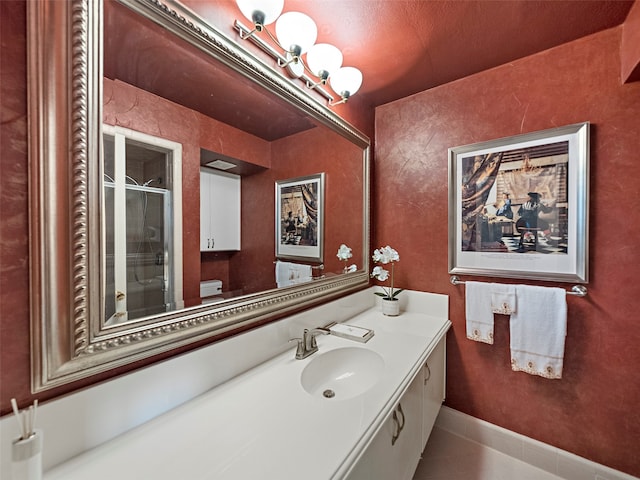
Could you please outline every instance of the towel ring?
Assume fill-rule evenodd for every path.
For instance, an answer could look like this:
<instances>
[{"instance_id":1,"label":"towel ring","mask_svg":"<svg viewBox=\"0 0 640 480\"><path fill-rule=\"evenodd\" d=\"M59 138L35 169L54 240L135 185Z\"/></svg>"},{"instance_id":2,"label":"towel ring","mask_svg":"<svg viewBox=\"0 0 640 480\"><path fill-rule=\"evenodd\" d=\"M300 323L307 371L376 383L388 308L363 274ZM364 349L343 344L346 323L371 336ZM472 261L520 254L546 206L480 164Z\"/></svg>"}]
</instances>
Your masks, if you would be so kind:
<instances>
[{"instance_id":1,"label":"towel ring","mask_svg":"<svg viewBox=\"0 0 640 480\"><path fill-rule=\"evenodd\" d=\"M587 288L582 285L574 285L570 290L566 291L567 295L571 295L581 297L585 297L587 294ZM450 283L453 285L463 285L467 282L460 280L458 276L454 275L450 277Z\"/></svg>"}]
</instances>

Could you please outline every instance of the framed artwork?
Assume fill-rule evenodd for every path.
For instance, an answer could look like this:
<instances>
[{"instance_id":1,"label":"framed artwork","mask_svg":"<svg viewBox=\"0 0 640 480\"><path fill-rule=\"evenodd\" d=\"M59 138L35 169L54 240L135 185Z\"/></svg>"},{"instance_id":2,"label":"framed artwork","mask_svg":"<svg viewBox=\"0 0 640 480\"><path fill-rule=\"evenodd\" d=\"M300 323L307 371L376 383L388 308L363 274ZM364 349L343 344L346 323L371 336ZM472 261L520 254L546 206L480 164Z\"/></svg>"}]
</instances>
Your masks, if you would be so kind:
<instances>
[{"instance_id":1,"label":"framed artwork","mask_svg":"<svg viewBox=\"0 0 640 480\"><path fill-rule=\"evenodd\" d=\"M584 283L588 280L589 122L577 124L449 149L449 273Z\"/></svg>"},{"instance_id":2,"label":"framed artwork","mask_svg":"<svg viewBox=\"0 0 640 480\"><path fill-rule=\"evenodd\" d=\"M276 212L275 216L276 248L276 258L299 260L309 262L323 262L324 210L324 172L313 175L278 181L276 182L275 199Z\"/></svg>"}]
</instances>

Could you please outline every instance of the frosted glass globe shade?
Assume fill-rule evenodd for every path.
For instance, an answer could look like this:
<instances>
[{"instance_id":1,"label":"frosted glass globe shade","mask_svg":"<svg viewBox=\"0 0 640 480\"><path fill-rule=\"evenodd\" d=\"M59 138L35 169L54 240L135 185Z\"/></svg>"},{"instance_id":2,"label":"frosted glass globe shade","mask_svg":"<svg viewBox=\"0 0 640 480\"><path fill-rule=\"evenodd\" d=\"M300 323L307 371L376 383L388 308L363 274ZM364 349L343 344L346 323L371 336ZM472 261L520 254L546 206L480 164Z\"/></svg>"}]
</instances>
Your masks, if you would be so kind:
<instances>
[{"instance_id":1,"label":"frosted glass globe shade","mask_svg":"<svg viewBox=\"0 0 640 480\"><path fill-rule=\"evenodd\" d=\"M243 15L253 23L257 21L263 25L268 25L274 22L280 15L284 6L284 0L236 0L236 2Z\"/></svg>"},{"instance_id":2,"label":"frosted glass globe shade","mask_svg":"<svg viewBox=\"0 0 640 480\"><path fill-rule=\"evenodd\" d=\"M345 67L341 68L331 75L330 80L331 88L337 93L343 97L346 96L351 96L355 94L361 86L363 78L362 73L357 69L353 67Z\"/></svg>"},{"instance_id":3,"label":"frosted glass globe shade","mask_svg":"<svg viewBox=\"0 0 640 480\"><path fill-rule=\"evenodd\" d=\"M286 12L277 19L276 24L276 35L280 44L284 49L289 50L295 45L300 48L299 55L309 50L315 42L317 37L317 28L315 23L311 18L304 14L299 12Z\"/></svg>"},{"instance_id":4,"label":"frosted glass globe shade","mask_svg":"<svg viewBox=\"0 0 640 480\"><path fill-rule=\"evenodd\" d=\"M326 72L330 75L341 67L343 59L343 55L337 47L329 44L315 44L308 50L306 58L308 67L316 76L320 77L322 72Z\"/></svg>"}]
</instances>

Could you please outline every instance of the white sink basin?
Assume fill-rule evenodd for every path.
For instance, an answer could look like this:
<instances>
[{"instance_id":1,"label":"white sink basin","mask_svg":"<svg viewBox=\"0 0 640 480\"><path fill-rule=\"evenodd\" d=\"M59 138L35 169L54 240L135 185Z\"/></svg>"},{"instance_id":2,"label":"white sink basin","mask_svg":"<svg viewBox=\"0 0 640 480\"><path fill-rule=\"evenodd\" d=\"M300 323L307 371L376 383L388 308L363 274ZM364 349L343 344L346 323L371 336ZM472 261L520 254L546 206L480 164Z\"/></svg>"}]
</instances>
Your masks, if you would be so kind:
<instances>
[{"instance_id":1,"label":"white sink basin","mask_svg":"<svg viewBox=\"0 0 640 480\"><path fill-rule=\"evenodd\" d=\"M356 347L340 348L316 355L304 369L301 375L301 384L306 391L313 396L322 397L334 400L342 400L352 398L363 393L376 384L382 373L384 366L384 360L379 354L368 349Z\"/></svg>"}]
</instances>

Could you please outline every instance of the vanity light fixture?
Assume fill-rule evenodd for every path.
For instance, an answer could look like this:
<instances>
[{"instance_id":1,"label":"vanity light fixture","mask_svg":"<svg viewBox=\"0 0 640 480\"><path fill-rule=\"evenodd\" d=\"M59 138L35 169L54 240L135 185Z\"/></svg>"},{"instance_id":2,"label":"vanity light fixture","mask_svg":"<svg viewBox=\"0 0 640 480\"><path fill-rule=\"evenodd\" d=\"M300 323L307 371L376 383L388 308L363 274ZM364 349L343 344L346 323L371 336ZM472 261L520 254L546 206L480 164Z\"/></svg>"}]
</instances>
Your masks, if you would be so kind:
<instances>
[{"instance_id":1,"label":"vanity light fixture","mask_svg":"<svg viewBox=\"0 0 640 480\"><path fill-rule=\"evenodd\" d=\"M276 35L279 44L284 51L287 61L283 63L278 61L279 66L288 68L293 77L298 78L304 73L305 67L299 56L305 53L314 45L317 38L317 27L314 21L308 16L299 12L288 12L281 15L276 22Z\"/></svg>"},{"instance_id":2,"label":"vanity light fixture","mask_svg":"<svg viewBox=\"0 0 640 480\"><path fill-rule=\"evenodd\" d=\"M301 80L309 89L314 89L326 98L330 106L344 103L357 92L363 81L362 73L354 67L342 67L343 55L337 47L326 43L315 44L317 37L317 26L310 17L300 12L282 12L284 0L236 0L241 13L254 24L252 31L236 20L234 25L241 39L249 40L277 60L277 65L285 69L289 77ZM334 97L323 88L328 83L340 97L339 101L334 102ZM265 26L275 22L275 36ZM265 32L269 42L265 41L258 34Z\"/></svg>"},{"instance_id":3,"label":"vanity light fixture","mask_svg":"<svg viewBox=\"0 0 640 480\"><path fill-rule=\"evenodd\" d=\"M343 56L339 49L332 45L324 43L319 43L310 48L306 55L307 64L313 75L319 78L320 81L314 84L307 83L308 88L313 88L318 85L325 85L330 75L338 70L342 66Z\"/></svg>"},{"instance_id":4,"label":"vanity light fixture","mask_svg":"<svg viewBox=\"0 0 640 480\"><path fill-rule=\"evenodd\" d=\"M331 88L341 96L341 100L335 103L330 102L331 106L347 102L348 98L356 93L359 89L362 83L363 77L361 71L353 67L343 67L336 71L330 78Z\"/></svg>"},{"instance_id":5,"label":"vanity light fixture","mask_svg":"<svg viewBox=\"0 0 640 480\"><path fill-rule=\"evenodd\" d=\"M275 22L281 14L284 6L284 0L236 0L237 5L245 17L253 22L254 29L247 34L240 33L241 38L246 38L251 36L256 32L262 32L265 26Z\"/></svg>"}]
</instances>

